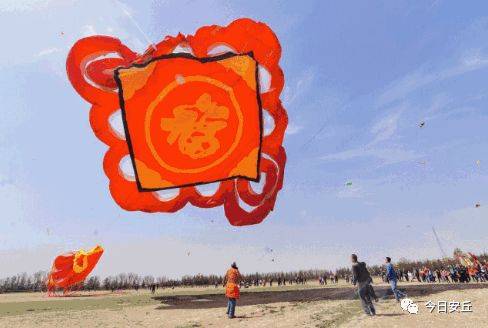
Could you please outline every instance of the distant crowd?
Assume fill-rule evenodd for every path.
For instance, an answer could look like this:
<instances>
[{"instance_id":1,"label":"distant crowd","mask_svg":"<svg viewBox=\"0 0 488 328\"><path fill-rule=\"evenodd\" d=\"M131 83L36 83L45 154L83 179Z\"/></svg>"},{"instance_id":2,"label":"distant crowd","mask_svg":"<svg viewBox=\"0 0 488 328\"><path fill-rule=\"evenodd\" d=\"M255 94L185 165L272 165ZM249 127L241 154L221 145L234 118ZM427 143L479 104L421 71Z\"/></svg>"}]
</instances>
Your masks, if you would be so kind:
<instances>
[{"instance_id":1,"label":"distant crowd","mask_svg":"<svg viewBox=\"0 0 488 328\"><path fill-rule=\"evenodd\" d=\"M414 268L410 270L403 270L399 269L395 271L399 281L403 281L410 282L414 281L431 283L440 282L464 283L473 282L483 282L488 281L488 263L483 264L479 263L473 266L455 265L457 266L451 265L445 268L439 269L431 269L427 267L420 268ZM385 272L382 272L381 277L384 282L389 282Z\"/></svg>"}]
</instances>

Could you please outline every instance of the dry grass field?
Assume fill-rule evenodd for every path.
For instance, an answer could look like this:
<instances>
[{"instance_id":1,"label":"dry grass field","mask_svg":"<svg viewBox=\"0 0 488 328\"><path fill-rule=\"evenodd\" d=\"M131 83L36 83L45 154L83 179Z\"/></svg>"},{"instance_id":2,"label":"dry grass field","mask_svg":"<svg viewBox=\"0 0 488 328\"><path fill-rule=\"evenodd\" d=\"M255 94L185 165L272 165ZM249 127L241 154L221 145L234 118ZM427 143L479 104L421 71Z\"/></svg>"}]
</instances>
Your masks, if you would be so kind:
<instances>
[{"instance_id":1,"label":"dry grass field","mask_svg":"<svg viewBox=\"0 0 488 328\"><path fill-rule=\"evenodd\" d=\"M69 297L48 297L40 293L26 293L0 294L0 327L177 327L182 328L199 327L399 327L488 327L488 284L451 285L447 284L419 284L407 283L400 285L419 306L419 314L411 314L404 312L388 293L388 286L381 284L374 285L381 300L376 304L378 315L374 317L368 317L363 314L353 288L344 283L322 287L316 284L244 289L237 310L237 318L230 320L225 317L225 301L222 288L192 288L160 289L153 295L146 291L108 292L81 292ZM430 313L424 304L430 300L435 303L439 301L472 301L472 313Z\"/></svg>"}]
</instances>

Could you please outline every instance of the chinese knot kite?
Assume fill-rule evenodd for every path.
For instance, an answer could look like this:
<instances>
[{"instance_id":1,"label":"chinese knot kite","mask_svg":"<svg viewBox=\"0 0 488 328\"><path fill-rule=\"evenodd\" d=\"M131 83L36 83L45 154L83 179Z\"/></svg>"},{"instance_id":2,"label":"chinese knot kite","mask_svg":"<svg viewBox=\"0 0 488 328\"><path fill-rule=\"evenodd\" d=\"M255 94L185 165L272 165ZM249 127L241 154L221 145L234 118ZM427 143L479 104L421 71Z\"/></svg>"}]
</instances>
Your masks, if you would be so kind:
<instances>
[{"instance_id":1,"label":"chinese knot kite","mask_svg":"<svg viewBox=\"0 0 488 328\"><path fill-rule=\"evenodd\" d=\"M84 281L85 279L93 269L98 262L104 251L101 246L97 246L88 252L81 250L60 255L56 257L53 263L51 271L48 276L47 285L48 294L52 295L55 292L56 288L63 289L64 294L71 290L71 288Z\"/></svg>"},{"instance_id":2,"label":"chinese knot kite","mask_svg":"<svg viewBox=\"0 0 488 328\"><path fill-rule=\"evenodd\" d=\"M247 225L260 223L273 209L278 192L282 187L286 155L282 144L287 122L287 116L279 98L285 80L279 64L281 49L278 39L267 25L247 19L239 19L224 27L214 25L200 28L194 35L169 36L140 55L133 52L117 39L105 36L94 36L79 40L72 48L67 59L67 72L72 85L83 98L92 104L90 122L95 135L109 147L104 159L104 170L110 181L110 191L115 201L126 210L152 212L174 212L184 207L187 203L204 208L224 206L226 216L232 225ZM205 195L198 190L200 184L219 183L214 195ZM109 122L120 110L124 131L117 132ZM272 132L264 133L263 114L269 115L275 121ZM121 167L125 157L130 157L133 174L128 176ZM262 192L253 191L251 183L264 179ZM160 197L160 190L175 190L175 196L171 198Z\"/></svg>"}]
</instances>

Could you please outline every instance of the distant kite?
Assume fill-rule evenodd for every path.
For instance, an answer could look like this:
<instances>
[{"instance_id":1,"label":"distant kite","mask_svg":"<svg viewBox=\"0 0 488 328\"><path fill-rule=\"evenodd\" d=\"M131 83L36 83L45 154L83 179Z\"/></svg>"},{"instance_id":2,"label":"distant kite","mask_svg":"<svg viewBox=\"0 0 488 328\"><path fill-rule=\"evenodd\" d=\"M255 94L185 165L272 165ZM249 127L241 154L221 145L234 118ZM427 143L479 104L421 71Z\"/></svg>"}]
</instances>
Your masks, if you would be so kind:
<instances>
[{"instance_id":1,"label":"distant kite","mask_svg":"<svg viewBox=\"0 0 488 328\"><path fill-rule=\"evenodd\" d=\"M188 203L203 208L223 206L230 224L239 226L259 223L273 210L278 192L282 188L286 156L282 143L288 119L279 97L285 81L279 63L281 48L277 37L267 25L247 19L239 19L224 27L214 25L202 27L193 35L168 36L158 44L152 46L142 55L134 53L119 40L108 36L87 37L76 42L67 58L68 77L76 91L91 104L90 123L96 136L109 147L104 159L104 170L110 181L110 191L115 201L123 208L130 211L161 212L176 212ZM216 190L210 194L201 191L200 184L216 183ZM263 128L265 115L274 121L274 128L270 133ZM111 121L121 116L124 131L115 129ZM251 183L264 179L264 185L261 192L254 191ZM130 158L129 174L124 161Z\"/></svg>"},{"instance_id":2,"label":"distant kite","mask_svg":"<svg viewBox=\"0 0 488 328\"><path fill-rule=\"evenodd\" d=\"M55 291L57 289L63 289L64 293L68 292L75 286L84 281L85 279L97 264L104 251L101 246L97 246L88 252L81 250L60 255L55 258L51 271L48 276L47 286L48 292L51 296Z\"/></svg>"},{"instance_id":3,"label":"distant kite","mask_svg":"<svg viewBox=\"0 0 488 328\"><path fill-rule=\"evenodd\" d=\"M461 253L457 255L457 258L459 262L463 265L467 267L476 267L479 265L479 261L477 257L473 254L469 252L467 253Z\"/></svg>"}]
</instances>

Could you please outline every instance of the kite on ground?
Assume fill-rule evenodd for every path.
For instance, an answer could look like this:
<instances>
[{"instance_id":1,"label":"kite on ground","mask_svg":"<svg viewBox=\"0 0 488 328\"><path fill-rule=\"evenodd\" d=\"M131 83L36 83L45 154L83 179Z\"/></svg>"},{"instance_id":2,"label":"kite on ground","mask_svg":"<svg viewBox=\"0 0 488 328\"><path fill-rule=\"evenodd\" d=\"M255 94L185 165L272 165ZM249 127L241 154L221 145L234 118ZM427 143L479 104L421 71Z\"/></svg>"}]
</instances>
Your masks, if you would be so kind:
<instances>
[{"instance_id":1,"label":"kite on ground","mask_svg":"<svg viewBox=\"0 0 488 328\"><path fill-rule=\"evenodd\" d=\"M78 284L84 281L85 279L97 264L104 251L102 247L98 245L88 252L81 250L60 255L56 257L53 263L51 271L48 276L47 284L47 288L49 295L53 295L56 289L63 289L64 294L65 294Z\"/></svg>"},{"instance_id":2,"label":"kite on ground","mask_svg":"<svg viewBox=\"0 0 488 328\"><path fill-rule=\"evenodd\" d=\"M72 48L67 59L68 77L76 91L91 104L90 122L95 135L109 147L103 162L104 170L110 181L110 191L115 201L125 210L151 212L176 212L188 203L203 208L222 206L230 223L239 226L259 223L273 210L278 192L282 188L286 155L282 145L288 118L279 98L284 84L284 75L279 65L281 47L275 34L266 24L248 19L239 19L224 27L214 25L202 27L193 35L168 36L158 44L152 46L143 54L137 54L121 43L118 39L106 36L93 36L79 40ZM216 183L216 190L211 194L201 192L198 185ZM272 131L265 131L263 118L265 114L275 122ZM124 129L115 129L111 120L120 116ZM255 191L251 182L258 182L264 178L264 186L260 192ZM124 165L126 158L130 158L129 173Z\"/></svg>"}]
</instances>

